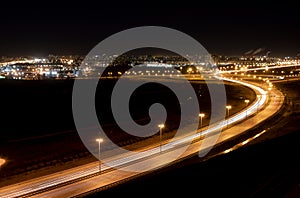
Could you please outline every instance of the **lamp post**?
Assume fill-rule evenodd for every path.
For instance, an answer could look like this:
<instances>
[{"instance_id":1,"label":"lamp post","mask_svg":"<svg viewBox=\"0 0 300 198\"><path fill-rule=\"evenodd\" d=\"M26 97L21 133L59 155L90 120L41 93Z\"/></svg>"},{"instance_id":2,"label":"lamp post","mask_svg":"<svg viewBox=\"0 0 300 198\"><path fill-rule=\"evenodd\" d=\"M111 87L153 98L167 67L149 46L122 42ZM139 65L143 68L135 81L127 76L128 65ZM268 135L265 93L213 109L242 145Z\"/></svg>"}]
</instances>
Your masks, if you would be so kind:
<instances>
[{"instance_id":1,"label":"lamp post","mask_svg":"<svg viewBox=\"0 0 300 198\"><path fill-rule=\"evenodd\" d=\"M99 172L101 172L101 166L100 153L101 149L100 151L101 147L101 142L102 144L103 140L102 138L98 138L97 137L96 142L98 142L98 153L99 167Z\"/></svg>"},{"instance_id":2,"label":"lamp post","mask_svg":"<svg viewBox=\"0 0 300 198\"><path fill-rule=\"evenodd\" d=\"M160 151L161 153L161 148L162 134L162 129L166 126L163 124L159 124L158 126L160 130L160 135L159 133L160 141Z\"/></svg>"},{"instance_id":3,"label":"lamp post","mask_svg":"<svg viewBox=\"0 0 300 198\"><path fill-rule=\"evenodd\" d=\"M227 121L227 127L228 129L228 124L229 112L232 107L231 105L227 105L226 107L227 111L227 118L228 116Z\"/></svg>"},{"instance_id":4,"label":"lamp post","mask_svg":"<svg viewBox=\"0 0 300 198\"><path fill-rule=\"evenodd\" d=\"M229 110L233 107L231 105L227 105L226 107L227 111L227 115L229 118Z\"/></svg>"},{"instance_id":5,"label":"lamp post","mask_svg":"<svg viewBox=\"0 0 300 198\"><path fill-rule=\"evenodd\" d=\"M250 101L251 100L247 99L243 101L246 103L246 108L248 105L248 104ZM247 117L247 109L246 111L246 119Z\"/></svg>"},{"instance_id":6,"label":"lamp post","mask_svg":"<svg viewBox=\"0 0 300 198\"><path fill-rule=\"evenodd\" d=\"M200 131L202 131L202 120L204 116L205 118L205 114L204 113L200 113L199 115L200 119Z\"/></svg>"}]
</instances>

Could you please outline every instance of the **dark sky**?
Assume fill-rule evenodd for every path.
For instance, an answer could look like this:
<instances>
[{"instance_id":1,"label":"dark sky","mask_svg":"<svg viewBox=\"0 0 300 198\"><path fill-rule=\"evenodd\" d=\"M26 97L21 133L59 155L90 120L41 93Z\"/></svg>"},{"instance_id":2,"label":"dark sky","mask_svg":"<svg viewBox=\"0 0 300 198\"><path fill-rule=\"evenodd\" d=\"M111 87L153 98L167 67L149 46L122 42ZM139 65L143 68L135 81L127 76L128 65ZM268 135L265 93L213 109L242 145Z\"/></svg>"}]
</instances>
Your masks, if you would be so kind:
<instances>
[{"instance_id":1,"label":"dark sky","mask_svg":"<svg viewBox=\"0 0 300 198\"><path fill-rule=\"evenodd\" d=\"M270 2L241 1L240 3L235 3L212 1L196 1L192 2L184 1L163 1L159 2L153 1L140 1L134 2L124 1L120 4L116 1L89 1L62 3L64 1L42 1L38 3L25 1L21 3L12 1L2 5L0 15L0 55L9 56L45 56L49 54L67 55L72 54L86 55L100 41L113 34L126 29L139 26L152 25L170 27L188 34L196 39L212 54L240 55L252 49L263 48L263 52L271 51L271 56L296 56L300 51L300 12L297 5L286 1L278 3Z\"/></svg>"}]
</instances>

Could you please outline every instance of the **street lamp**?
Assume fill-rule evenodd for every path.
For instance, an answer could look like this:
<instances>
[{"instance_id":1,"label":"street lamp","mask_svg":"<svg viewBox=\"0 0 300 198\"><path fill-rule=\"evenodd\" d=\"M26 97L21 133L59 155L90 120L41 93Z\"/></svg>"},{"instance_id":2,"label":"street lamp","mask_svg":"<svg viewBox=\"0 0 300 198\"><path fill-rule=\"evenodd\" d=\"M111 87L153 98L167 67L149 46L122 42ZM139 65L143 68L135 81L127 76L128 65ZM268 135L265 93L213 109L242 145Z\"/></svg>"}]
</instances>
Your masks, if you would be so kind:
<instances>
[{"instance_id":1,"label":"street lamp","mask_svg":"<svg viewBox=\"0 0 300 198\"><path fill-rule=\"evenodd\" d=\"M101 172L101 165L100 154L100 150L101 146L100 146L103 141L103 139L102 138L98 138L97 137L96 142L98 142L98 153L99 167L99 172Z\"/></svg>"},{"instance_id":2,"label":"street lamp","mask_svg":"<svg viewBox=\"0 0 300 198\"><path fill-rule=\"evenodd\" d=\"M200 119L200 131L202 131L202 120L204 116L205 118L205 114L204 113L200 113L199 115Z\"/></svg>"},{"instance_id":3,"label":"street lamp","mask_svg":"<svg viewBox=\"0 0 300 198\"><path fill-rule=\"evenodd\" d=\"M226 107L227 111L227 115L229 118L229 110L233 107L231 105L227 105Z\"/></svg>"},{"instance_id":4,"label":"street lamp","mask_svg":"<svg viewBox=\"0 0 300 198\"><path fill-rule=\"evenodd\" d=\"M227 105L226 107L227 111L227 115L229 118L229 110L233 107L231 105ZM227 119L227 129L228 127L228 117Z\"/></svg>"},{"instance_id":5,"label":"street lamp","mask_svg":"<svg viewBox=\"0 0 300 198\"><path fill-rule=\"evenodd\" d=\"M160 130L160 151L161 153L161 148L162 134L162 129L166 126L163 124L159 124L158 126Z\"/></svg>"}]
</instances>

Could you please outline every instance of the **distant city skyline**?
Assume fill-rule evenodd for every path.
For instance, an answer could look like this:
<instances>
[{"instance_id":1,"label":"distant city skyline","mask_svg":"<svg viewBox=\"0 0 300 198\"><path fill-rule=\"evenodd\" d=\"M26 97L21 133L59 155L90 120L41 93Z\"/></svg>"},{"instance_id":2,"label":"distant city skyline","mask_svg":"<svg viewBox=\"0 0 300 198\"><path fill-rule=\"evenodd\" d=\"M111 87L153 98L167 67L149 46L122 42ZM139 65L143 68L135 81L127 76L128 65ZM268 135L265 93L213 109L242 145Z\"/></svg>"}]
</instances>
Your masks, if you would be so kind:
<instances>
[{"instance_id":1,"label":"distant city skyline","mask_svg":"<svg viewBox=\"0 0 300 198\"><path fill-rule=\"evenodd\" d=\"M289 3L284 4L252 2L241 5L227 2L221 3L209 3L202 6L195 4L158 3L148 4L144 3L134 4L125 3L102 2L96 5L87 3L82 5L76 4L64 4L52 2L39 7L33 4L27 3L16 7L12 5L13 9L3 9L0 15L1 20L0 47L0 56L35 56L39 57L51 54L65 55L74 54L85 55L97 44L109 36L120 31L139 26L153 25L173 28L183 32L195 38L212 54L234 56L261 49L260 53L267 53L271 56L297 56L300 52L300 15L296 5Z\"/></svg>"}]
</instances>

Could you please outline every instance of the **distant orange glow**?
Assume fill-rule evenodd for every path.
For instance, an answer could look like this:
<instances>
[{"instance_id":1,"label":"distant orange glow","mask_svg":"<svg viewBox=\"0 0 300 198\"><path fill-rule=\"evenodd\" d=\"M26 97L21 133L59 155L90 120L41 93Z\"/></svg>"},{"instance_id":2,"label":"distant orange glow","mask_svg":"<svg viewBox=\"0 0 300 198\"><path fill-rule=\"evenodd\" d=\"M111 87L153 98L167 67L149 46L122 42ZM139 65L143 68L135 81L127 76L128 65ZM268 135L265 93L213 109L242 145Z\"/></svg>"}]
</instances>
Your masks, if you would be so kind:
<instances>
[{"instance_id":1,"label":"distant orange glow","mask_svg":"<svg viewBox=\"0 0 300 198\"><path fill-rule=\"evenodd\" d=\"M7 160L0 158L0 167L6 162L6 161Z\"/></svg>"}]
</instances>

